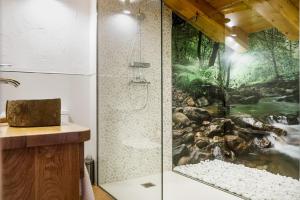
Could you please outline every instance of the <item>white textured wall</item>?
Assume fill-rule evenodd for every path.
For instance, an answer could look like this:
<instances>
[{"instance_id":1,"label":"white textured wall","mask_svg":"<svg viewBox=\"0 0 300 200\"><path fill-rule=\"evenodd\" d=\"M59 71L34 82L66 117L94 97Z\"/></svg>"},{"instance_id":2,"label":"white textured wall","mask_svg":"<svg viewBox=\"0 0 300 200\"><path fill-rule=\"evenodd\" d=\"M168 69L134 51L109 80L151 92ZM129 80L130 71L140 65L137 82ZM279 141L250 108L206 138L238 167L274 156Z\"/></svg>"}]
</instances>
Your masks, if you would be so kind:
<instances>
[{"instance_id":1,"label":"white textured wall","mask_svg":"<svg viewBox=\"0 0 300 200\"><path fill-rule=\"evenodd\" d=\"M146 89L140 86L131 86L128 84L133 71L128 66L130 61L137 61L137 51L133 51L131 58L132 47L137 50L138 45L132 45L137 38L138 23L135 17L122 14L122 10L123 6L119 0L98 0L99 8L98 24L99 28L98 38L99 52L99 103L100 107L99 120L100 130L99 134L100 140L99 147L99 184L124 180L159 173L161 172L161 91L161 25L160 0L146 0L135 1L129 8L135 15L140 7L146 17L142 24L142 57L144 61L151 63L151 67L147 69L143 70L146 79L150 81L148 102L146 108L139 110L135 109L141 106L147 95ZM170 94L171 88L170 57L167 57L164 71L168 73L164 76L167 90L165 101L166 106L165 108L167 116L166 120L170 120L171 103ZM165 145L164 149L166 153L164 161L166 163L165 168L171 170L171 156L170 152L171 144L171 134L170 123L166 122L164 137ZM168 31L165 35L164 42L166 48L170 48L164 52L170 56L171 28L171 12L166 12L165 24Z\"/></svg>"},{"instance_id":2,"label":"white textured wall","mask_svg":"<svg viewBox=\"0 0 300 200\"><path fill-rule=\"evenodd\" d=\"M13 64L15 66L14 69L30 71L78 73L88 73L92 71L94 67L90 64L90 50L90 23L93 12L92 8L93 0L5 0L1 0L1 49L0 54L1 58L1 62Z\"/></svg>"},{"instance_id":3,"label":"white textured wall","mask_svg":"<svg viewBox=\"0 0 300 200\"><path fill-rule=\"evenodd\" d=\"M73 122L92 128L92 140L85 145L86 154L96 156L96 150L96 44L96 0L0 0L0 63L6 63L13 64L13 67L1 68L0 76L17 79L22 85L18 88L13 88L12 86L0 85L0 112L5 111L5 101L8 99L21 99L62 98L62 104L63 110L68 111ZM21 71L19 72L2 72L4 71ZM26 72L42 72L40 73L24 73ZM57 74L46 74L48 73L59 73Z\"/></svg>"}]
</instances>

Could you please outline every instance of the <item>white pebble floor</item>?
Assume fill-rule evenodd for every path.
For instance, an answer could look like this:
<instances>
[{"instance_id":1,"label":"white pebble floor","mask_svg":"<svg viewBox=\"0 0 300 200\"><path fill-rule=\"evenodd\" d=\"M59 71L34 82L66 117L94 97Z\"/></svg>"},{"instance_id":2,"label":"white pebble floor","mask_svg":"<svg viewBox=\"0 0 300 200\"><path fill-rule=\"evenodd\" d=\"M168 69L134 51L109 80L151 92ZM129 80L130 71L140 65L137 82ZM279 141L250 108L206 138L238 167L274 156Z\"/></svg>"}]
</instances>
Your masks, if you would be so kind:
<instances>
[{"instance_id":1,"label":"white pebble floor","mask_svg":"<svg viewBox=\"0 0 300 200\"><path fill-rule=\"evenodd\" d=\"M213 185L220 188L224 189L241 196L253 200L300 200L300 181L292 178L279 175L273 174L264 170L259 170L254 168L250 168L243 165L239 165L218 160L208 161L208 160L202 162L198 164L179 166L173 169L178 172Z\"/></svg>"}]
</instances>

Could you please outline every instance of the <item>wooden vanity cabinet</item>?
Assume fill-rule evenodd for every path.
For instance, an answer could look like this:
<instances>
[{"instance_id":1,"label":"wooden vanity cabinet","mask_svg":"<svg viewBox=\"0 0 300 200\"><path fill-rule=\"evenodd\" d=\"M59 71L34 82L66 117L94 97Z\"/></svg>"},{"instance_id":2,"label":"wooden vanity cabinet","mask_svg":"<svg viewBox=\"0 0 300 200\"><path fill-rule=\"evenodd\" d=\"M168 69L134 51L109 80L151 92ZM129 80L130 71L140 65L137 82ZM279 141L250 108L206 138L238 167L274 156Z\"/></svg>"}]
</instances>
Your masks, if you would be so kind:
<instances>
[{"instance_id":1,"label":"wooden vanity cabinet","mask_svg":"<svg viewBox=\"0 0 300 200\"><path fill-rule=\"evenodd\" d=\"M74 124L70 124L56 127L22 128L13 128L2 124L0 127L0 138L2 158L2 200L80 200L80 180L84 174L84 142L90 139L90 130Z\"/></svg>"}]
</instances>

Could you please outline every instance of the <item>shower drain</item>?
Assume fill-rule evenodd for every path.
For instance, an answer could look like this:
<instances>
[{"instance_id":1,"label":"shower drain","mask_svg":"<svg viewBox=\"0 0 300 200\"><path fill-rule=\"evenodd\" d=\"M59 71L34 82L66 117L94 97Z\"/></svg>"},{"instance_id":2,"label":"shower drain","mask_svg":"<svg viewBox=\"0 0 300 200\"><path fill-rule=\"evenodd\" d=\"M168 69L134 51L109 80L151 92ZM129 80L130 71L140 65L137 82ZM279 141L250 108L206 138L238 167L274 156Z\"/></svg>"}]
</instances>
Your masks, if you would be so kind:
<instances>
[{"instance_id":1,"label":"shower drain","mask_svg":"<svg viewBox=\"0 0 300 200\"><path fill-rule=\"evenodd\" d=\"M141 184L143 187L147 188L154 187L156 185L150 182L147 183Z\"/></svg>"}]
</instances>

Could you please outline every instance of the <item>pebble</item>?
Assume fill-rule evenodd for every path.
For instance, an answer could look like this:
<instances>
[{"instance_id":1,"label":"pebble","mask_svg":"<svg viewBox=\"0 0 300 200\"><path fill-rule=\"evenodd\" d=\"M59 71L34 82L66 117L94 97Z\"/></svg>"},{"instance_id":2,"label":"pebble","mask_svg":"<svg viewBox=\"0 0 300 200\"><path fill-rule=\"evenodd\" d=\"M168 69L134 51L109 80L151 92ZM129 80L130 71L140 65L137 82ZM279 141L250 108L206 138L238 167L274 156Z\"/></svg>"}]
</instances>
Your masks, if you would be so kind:
<instances>
[{"instance_id":1,"label":"pebble","mask_svg":"<svg viewBox=\"0 0 300 200\"><path fill-rule=\"evenodd\" d=\"M205 182L212 184L216 186L227 190L249 199L254 200L300 200L300 181L289 177L283 176L277 174L273 174L264 170L257 169L218 160L207 160L201 162L197 164L180 166L174 168L175 171L179 172Z\"/></svg>"}]
</instances>

